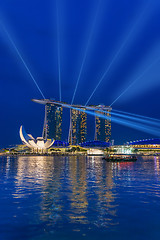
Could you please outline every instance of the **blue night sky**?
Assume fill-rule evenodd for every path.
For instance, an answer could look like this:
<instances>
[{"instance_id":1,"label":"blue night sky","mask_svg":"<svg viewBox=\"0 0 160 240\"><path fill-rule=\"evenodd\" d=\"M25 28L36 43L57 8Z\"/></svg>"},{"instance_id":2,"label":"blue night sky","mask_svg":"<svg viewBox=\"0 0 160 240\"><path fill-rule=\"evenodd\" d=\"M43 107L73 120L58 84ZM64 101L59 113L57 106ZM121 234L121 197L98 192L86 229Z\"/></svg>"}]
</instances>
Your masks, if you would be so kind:
<instances>
[{"instance_id":1,"label":"blue night sky","mask_svg":"<svg viewBox=\"0 0 160 240\"><path fill-rule=\"evenodd\" d=\"M59 18L59 39L61 67L62 101L71 102L87 43L96 14L96 18L83 69L74 101L75 104L85 104L91 94L109 65L118 51L119 52L111 67L88 104L102 104L109 105L134 81L136 82L126 91L124 95L115 102L112 107L115 109L148 116L160 119L159 103L160 99L160 6L159 0L100 0L58 0ZM52 0L0 0L0 16L1 20L5 26L39 85L46 98L53 98L59 100L57 44L57 34L56 1ZM1 85L0 89L1 129L0 147L20 143L19 135L18 131L21 124L25 126L27 132L36 137L41 135L44 117L44 107L35 103L31 102L31 98L42 98L36 87L0 25L0 77ZM144 138L157 137L152 135L113 123L112 126L112 137L117 144L132 140ZM64 110L63 137L63 141L67 139L69 116L67 110ZM92 130L90 126L89 131L89 140L93 138ZM88 117L92 121L93 117ZM138 78L141 74L142 78Z\"/></svg>"}]
</instances>

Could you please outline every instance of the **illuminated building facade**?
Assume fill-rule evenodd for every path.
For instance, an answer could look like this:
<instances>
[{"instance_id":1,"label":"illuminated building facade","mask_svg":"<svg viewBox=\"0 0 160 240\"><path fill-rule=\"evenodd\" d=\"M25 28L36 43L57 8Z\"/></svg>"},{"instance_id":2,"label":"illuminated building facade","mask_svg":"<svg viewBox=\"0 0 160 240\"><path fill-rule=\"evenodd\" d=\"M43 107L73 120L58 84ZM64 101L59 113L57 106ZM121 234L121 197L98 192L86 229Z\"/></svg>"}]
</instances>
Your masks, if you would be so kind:
<instances>
[{"instance_id":1,"label":"illuminated building facade","mask_svg":"<svg viewBox=\"0 0 160 240\"><path fill-rule=\"evenodd\" d=\"M87 130L87 114L92 111L91 115L95 115L95 129L94 140L99 144L98 142L104 142L108 143L110 141L111 133L111 112L112 108L108 106L100 105L97 106L93 105L88 106L78 105L73 105L62 102L49 99L33 99L34 102L45 105L45 118L43 131L43 135L44 139L50 139L54 138L56 140L61 140L62 128L62 108L66 108L70 109L70 123L68 139L68 143L75 145L86 142ZM108 118L104 119L103 116ZM98 116L99 113L102 116ZM92 113L95 112L95 114Z\"/></svg>"},{"instance_id":2,"label":"illuminated building facade","mask_svg":"<svg viewBox=\"0 0 160 240\"><path fill-rule=\"evenodd\" d=\"M98 117L99 116L95 116L95 140L98 141L109 142L110 140L111 134L111 109L107 108L108 109L104 109L107 107L101 106L103 107L99 106L102 107L98 110L94 112L97 114L100 114L109 117L110 119L106 119ZM103 113L102 111L103 109Z\"/></svg>"},{"instance_id":3,"label":"illuminated building facade","mask_svg":"<svg viewBox=\"0 0 160 240\"><path fill-rule=\"evenodd\" d=\"M45 107L45 118L43 132L43 138L46 139L50 139L61 140L62 132L62 107L49 104L46 104Z\"/></svg>"},{"instance_id":4,"label":"illuminated building facade","mask_svg":"<svg viewBox=\"0 0 160 240\"><path fill-rule=\"evenodd\" d=\"M135 148L135 152L141 154L147 155L148 154L156 154L154 153L159 154L160 152L160 139L154 138L156 139L147 139L132 141L128 142L127 144L133 148L134 150Z\"/></svg>"},{"instance_id":5,"label":"illuminated building facade","mask_svg":"<svg viewBox=\"0 0 160 240\"><path fill-rule=\"evenodd\" d=\"M82 112L74 109L71 109L70 112L70 122L69 139L69 143L75 145L82 143L86 141L87 129L87 114L86 112Z\"/></svg>"}]
</instances>

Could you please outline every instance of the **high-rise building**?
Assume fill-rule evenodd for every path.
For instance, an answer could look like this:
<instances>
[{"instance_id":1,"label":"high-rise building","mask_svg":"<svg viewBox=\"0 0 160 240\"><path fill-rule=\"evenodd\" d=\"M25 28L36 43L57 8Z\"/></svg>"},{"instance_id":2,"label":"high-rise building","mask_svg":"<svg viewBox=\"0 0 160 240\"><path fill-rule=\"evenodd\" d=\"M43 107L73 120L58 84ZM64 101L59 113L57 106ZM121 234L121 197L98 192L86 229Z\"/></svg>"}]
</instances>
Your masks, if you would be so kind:
<instances>
[{"instance_id":1,"label":"high-rise building","mask_svg":"<svg viewBox=\"0 0 160 240\"><path fill-rule=\"evenodd\" d=\"M97 114L100 114L105 116L108 117L109 117L109 119L105 118L107 119L101 117L95 116L95 140L100 141L109 142L111 135L111 109L103 106L102 110L100 109L96 109L98 110L94 112Z\"/></svg>"},{"instance_id":2,"label":"high-rise building","mask_svg":"<svg viewBox=\"0 0 160 240\"><path fill-rule=\"evenodd\" d=\"M50 104L46 104L45 107L45 118L43 132L43 137L46 139L52 139L52 138L56 140L61 140L62 130L62 107L57 106Z\"/></svg>"},{"instance_id":3,"label":"high-rise building","mask_svg":"<svg viewBox=\"0 0 160 240\"><path fill-rule=\"evenodd\" d=\"M87 116L86 112L79 111L74 109L71 109L70 112L70 122L69 139L69 143L74 145L85 142L86 141L87 129Z\"/></svg>"},{"instance_id":4,"label":"high-rise building","mask_svg":"<svg viewBox=\"0 0 160 240\"><path fill-rule=\"evenodd\" d=\"M44 139L50 139L54 138L56 140L61 140L62 130L62 112L63 108L70 108L70 125L69 129L68 142L76 145L80 143L85 143L87 135L87 114L94 115L93 111L95 114L95 133L94 137L95 141L100 141L104 143L96 143L98 144L102 144L110 141L111 133L111 112L112 108L108 106L100 105L92 105L88 106L78 105L72 105L62 102L49 99L33 99L33 101L41 104L45 105L45 118L43 131L43 135ZM99 113L102 116L98 116Z\"/></svg>"}]
</instances>

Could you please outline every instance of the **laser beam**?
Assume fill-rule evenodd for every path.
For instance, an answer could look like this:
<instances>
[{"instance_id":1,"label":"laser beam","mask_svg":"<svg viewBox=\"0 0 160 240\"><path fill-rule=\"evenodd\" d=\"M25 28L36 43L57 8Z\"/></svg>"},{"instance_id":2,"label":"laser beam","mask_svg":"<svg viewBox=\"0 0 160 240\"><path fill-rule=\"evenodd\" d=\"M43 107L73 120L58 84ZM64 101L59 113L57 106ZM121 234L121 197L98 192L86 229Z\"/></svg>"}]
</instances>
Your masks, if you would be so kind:
<instances>
[{"instance_id":1,"label":"laser beam","mask_svg":"<svg viewBox=\"0 0 160 240\"><path fill-rule=\"evenodd\" d=\"M158 128L154 128L150 126L139 123L135 123L135 121L129 121L125 119L122 119L118 117L112 116L111 117L109 116L103 115L105 114L98 113L91 111L76 107L69 105L70 104L60 103L56 102L56 106L57 105L71 109L73 109L79 111L84 112L95 117L96 116L113 122L121 125L125 126L141 131L160 137L160 129Z\"/></svg>"},{"instance_id":2,"label":"laser beam","mask_svg":"<svg viewBox=\"0 0 160 240\"><path fill-rule=\"evenodd\" d=\"M116 113L112 111L111 114L111 115L126 119L129 119L135 122L140 122L146 124L155 126L160 127L160 122L157 122L156 120L156 122L152 120L153 121L144 119L138 117L126 115L124 114Z\"/></svg>"},{"instance_id":3,"label":"laser beam","mask_svg":"<svg viewBox=\"0 0 160 240\"><path fill-rule=\"evenodd\" d=\"M115 123L125 126L138 130L144 132L157 136L159 136L160 138L160 132L159 128L155 128L141 124L135 124L135 122L130 121L121 119L116 117L111 117L105 116L102 114L97 113L86 110L80 109L81 108L70 107L73 109L84 112L93 116L95 116L105 119L110 120Z\"/></svg>"},{"instance_id":4,"label":"laser beam","mask_svg":"<svg viewBox=\"0 0 160 240\"><path fill-rule=\"evenodd\" d=\"M123 119L127 119L131 120L135 122L140 122L146 124L160 127L160 120L158 119L151 118L147 117L144 117L140 115L137 116L137 115L132 116L134 115L127 113L128 114L121 112L123 113L119 112L121 113L115 111L113 108L112 111L110 111L111 116L116 116ZM109 113L105 110L101 109L97 110L95 107L95 109L92 107L87 107L89 106L85 107L88 109L86 110L92 110L97 111L101 113Z\"/></svg>"},{"instance_id":5,"label":"laser beam","mask_svg":"<svg viewBox=\"0 0 160 240\"><path fill-rule=\"evenodd\" d=\"M97 113L89 111L86 111L82 109L82 110L88 114L99 117L104 119L111 120L112 120L112 122L125 126L141 131L148 133L153 135L160 136L160 130L157 128L150 127L142 124L136 124L136 123L131 121L125 120L115 117L111 117L105 116L102 114ZM79 111L81 111L80 109Z\"/></svg>"},{"instance_id":6,"label":"laser beam","mask_svg":"<svg viewBox=\"0 0 160 240\"><path fill-rule=\"evenodd\" d=\"M1 21L0 20L0 25L1 25L3 30L5 33L11 44L15 50L16 52L23 64L30 76L36 86L43 98L44 100L45 98L45 97L38 84L34 77L29 68L24 60L24 59L21 54L14 42L5 26L3 22Z\"/></svg>"},{"instance_id":7,"label":"laser beam","mask_svg":"<svg viewBox=\"0 0 160 240\"><path fill-rule=\"evenodd\" d=\"M59 86L59 98L61 102L61 66L60 51L60 38L59 33L60 35L59 30L59 11L58 4L58 0L56 2L56 8L57 24L57 42L58 46L57 49L58 65L58 70Z\"/></svg>"},{"instance_id":8,"label":"laser beam","mask_svg":"<svg viewBox=\"0 0 160 240\"><path fill-rule=\"evenodd\" d=\"M133 85L147 73L154 65L160 61L160 58L157 59L145 69L142 73L143 74L139 74L141 75L137 77L124 91L112 102L110 106L111 106L121 97L130 89Z\"/></svg>"},{"instance_id":9,"label":"laser beam","mask_svg":"<svg viewBox=\"0 0 160 240\"><path fill-rule=\"evenodd\" d=\"M78 77L75 88L72 99L71 104L72 105L74 101L78 86L82 73L85 63L86 59L90 44L92 38L93 32L94 31L97 18L99 10L100 5L100 1L102 0L99 0L98 3L98 7L97 7L95 16L93 20L93 22L90 33L89 34L89 35L86 47L84 54L84 56L82 60L82 62L78 76Z\"/></svg>"},{"instance_id":10,"label":"laser beam","mask_svg":"<svg viewBox=\"0 0 160 240\"><path fill-rule=\"evenodd\" d=\"M91 99L101 83L105 77L106 77L112 66L120 54L121 52L124 48L134 31L137 25L140 21L143 15L146 10L146 8L147 8L150 1L148 1L148 2L145 6L137 21L136 22L127 35L127 36L122 43L120 47L112 59L110 63L107 67L95 88L86 102L85 107Z\"/></svg>"},{"instance_id":11,"label":"laser beam","mask_svg":"<svg viewBox=\"0 0 160 240\"><path fill-rule=\"evenodd\" d=\"M146 116L141 115L128 112L118 110L112 109L112 113L113 111L116 112L124 114L133 116L145 119L148 119L154 121L160 122L160 119L153 118Z\"/></svg>"}]
</instances>

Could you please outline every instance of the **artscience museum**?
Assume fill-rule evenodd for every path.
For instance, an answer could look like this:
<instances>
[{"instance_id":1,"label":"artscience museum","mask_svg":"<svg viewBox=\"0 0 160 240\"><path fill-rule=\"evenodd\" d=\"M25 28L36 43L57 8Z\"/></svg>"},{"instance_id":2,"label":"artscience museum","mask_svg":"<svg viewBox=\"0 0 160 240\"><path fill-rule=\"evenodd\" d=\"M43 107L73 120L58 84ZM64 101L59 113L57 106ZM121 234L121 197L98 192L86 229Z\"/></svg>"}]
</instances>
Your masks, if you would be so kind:
<instances>
[{"instance_id":1,"label":"artscience museum","mask_svg":"<svg viewBox=\"0 0 160 240\"><path fill-rule=\"evenodd\" d=\"M35 139L31 134L27 134L23 126L21 126L20 129L19 134L20 132L20 137L23 143L24 144L30 148L35 152L46 152L46 150L50 148L54 143L55 140L53 139L49 140L51 139L46 139L46 140L42 137L38 137Z\"/></svg>"}]
</instances>

